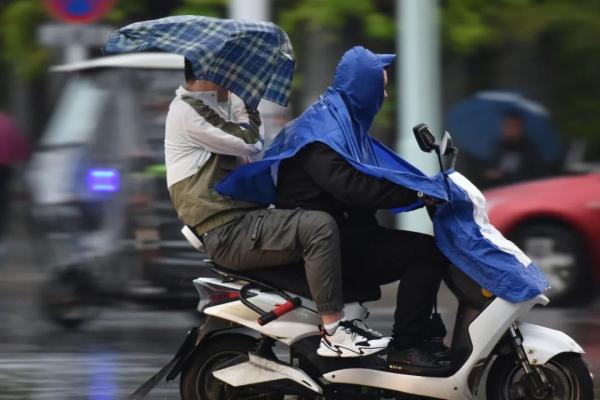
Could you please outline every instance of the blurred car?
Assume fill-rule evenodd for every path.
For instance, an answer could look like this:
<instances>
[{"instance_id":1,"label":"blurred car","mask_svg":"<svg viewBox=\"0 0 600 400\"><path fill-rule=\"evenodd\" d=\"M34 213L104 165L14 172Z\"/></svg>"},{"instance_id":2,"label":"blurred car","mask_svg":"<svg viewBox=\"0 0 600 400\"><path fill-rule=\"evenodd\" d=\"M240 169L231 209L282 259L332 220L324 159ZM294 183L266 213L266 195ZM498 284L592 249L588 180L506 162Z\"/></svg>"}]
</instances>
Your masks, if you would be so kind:
<instances>
[{"instance_id":1,"label":"blurred car","mask_svg":"<svg viewBox=\"0 0 600 400\"><path fill-rule=\"evenodd\" d=\"M554 178L495 188L484 193L488 203L488 212L491 222L506 236L513 241L533 260L543 269L550 283L551 287L547 293L553 305L575 305L590 299L597 291L600 280L600 173L596 172L583 175Z\"/></svg>"},{"instance_id":2,"label":"blurred car","mask_svg":"<svg viewBox=\"0 0 600 400\"><path fill-rule=\"evenodd\" d=\"M176 88L184 82L182 57L163 53L143 53L100 58L54 67L53 80L65 82L61 94L29 167L28 180L32 197L33 227L40 237L37 245L41 262L54 270L54 277L42 292L42 306L51 318L65 326L76 326L92 316L85 308L112 299L133 299L150 303L193 308L198 299L190 279L211 273L202 261L207 257L191 247L179 232L180 223L170 201L165 179L164 156L164 120Z\"/></svg>"}]
</instances>

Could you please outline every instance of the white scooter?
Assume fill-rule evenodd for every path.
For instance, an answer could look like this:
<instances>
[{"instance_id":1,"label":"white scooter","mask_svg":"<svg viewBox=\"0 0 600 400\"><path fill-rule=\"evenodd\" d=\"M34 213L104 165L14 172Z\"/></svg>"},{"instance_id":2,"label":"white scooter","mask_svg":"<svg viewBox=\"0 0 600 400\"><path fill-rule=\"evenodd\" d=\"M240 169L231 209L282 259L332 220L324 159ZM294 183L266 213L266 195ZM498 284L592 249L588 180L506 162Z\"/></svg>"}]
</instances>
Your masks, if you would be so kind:
<instances>
[{"instance_id":1,"label":"white scooter","mask_svg":"<svg viewBox=\"0 0 600 400\"><path fill-rule=\"evenodd\" d=\"M382 356L377 355L361 358L324 358L317 355L320 319L314 303L310 300L302 268L271 269L242 274L215 266L218 278L200 278L193 281L201 297L198 310L205 315L204 324L192 330L172 361L134 393L131 398L143 398L161 379L173 380L180 374L180 393L183 400L252 399L375 399L388 398L405 399L426 398L459 400L466 399L514 400L519 399L594 400L592 375L582 357L583 350L575 341L562 332L519 321L535 305L545 305L550 301L543 294L522 303L512 303L493 296L456 268L452 267L445 281L459 302L451 345L452 369L445 377L431 377L403 374L388 369ZM442 157L448 156L454 164L456 151L447 132L439 146L425 124L414 128L420 148L429 152L435 149L443 171ZM379 295L345 287L347 317L365 318L365 309L359 303L376 299ZM279 359L273 350L276 341L289 349L289 358ZM201 242L191 229L183 228L184 234L195 247L201 247Z\"/></svg>"}]
</instances>

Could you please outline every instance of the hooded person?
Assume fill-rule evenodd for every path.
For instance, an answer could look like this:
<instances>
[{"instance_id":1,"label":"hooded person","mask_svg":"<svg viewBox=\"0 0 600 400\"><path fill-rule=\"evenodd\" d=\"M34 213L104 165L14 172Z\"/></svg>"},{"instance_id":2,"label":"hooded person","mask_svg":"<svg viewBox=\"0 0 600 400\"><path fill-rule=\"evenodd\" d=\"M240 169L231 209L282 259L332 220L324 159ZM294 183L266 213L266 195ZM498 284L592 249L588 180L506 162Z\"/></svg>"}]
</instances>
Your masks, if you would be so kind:
<instances>
[{"instance_id":1,"label":"hooded person","mask_svg":"<svg viewBox=\"0 0 600 400\"><path fill-rule=\"evenodd\" d=\"M345 53L339 64L332 84L321 98L278 136L270 154L284 141L308 141L296 154L281 161L277 169L277 184L274 201L277 209L297 209L323 211L334 217L340 232L344 278L363 286L381 285L401 280L398 290L392 341L388 350L388 360L391 367L415 373L435 375L446 370L447 362L436 358L425 348L423 332L427 328L436 296L447 261L437 248L431 235L387 229L379 226L375 218L376 209L411 207L420 200L417 191L362 172L343 156L347 154L364 165L379 165L368 131L384 100L388 67L394 59L394 55L377 55L362 47L356 47ZM323 107L336 110L336 114L322 114ZM326 344L330 335L326 330L322 334ZM348 135L340 134L339 126L343 126Z\"/></svg>"},{"instance_id":2,"label":"hooded person","mask_svg":"<svg viewBox=\"0 0 600 400\"><path fill-rule=\"evenodd\" d=\"M523 301L538 295L547 287L547 282L537 266L490 225L485 215L485 200L479 191L457 172L428 177L370 136L369 129L386 96L387 67L394 59L394 55L377 55L360 46L346 52L339 63L332 84L320 98L299 117L288 124L276 138L261 160L239 168L215 187L221 194L235 198L276 205L277 209L322 210L335 218L341 237L343 272L364 285L382 284L401 280L398 289L393 334L388 351L388 366L400 372L434 375L447 373L449 366L446 360L434 356L427 341L430 317L442 275L450 261L491 292L510 301ZM435 205L434 220L435 237L412 232L387 229L379 226L373 214L378 209L409 211L425 205Z\"/></svg>"}]
</instances>

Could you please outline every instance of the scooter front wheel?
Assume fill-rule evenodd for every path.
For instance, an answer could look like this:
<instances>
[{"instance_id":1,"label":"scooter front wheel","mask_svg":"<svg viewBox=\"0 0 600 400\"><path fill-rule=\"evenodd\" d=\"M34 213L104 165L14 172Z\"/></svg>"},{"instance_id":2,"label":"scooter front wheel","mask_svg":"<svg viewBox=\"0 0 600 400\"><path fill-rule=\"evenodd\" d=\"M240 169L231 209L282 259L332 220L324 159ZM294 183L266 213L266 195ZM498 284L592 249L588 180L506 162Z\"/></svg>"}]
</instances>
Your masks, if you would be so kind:
<instances>
[{"instance_id":1,"label":"scooter front wheel","mask_svg":"<svg viewBox=\"0 0 600 400\"><path fill-rule=\"evenodd\" d=\"M229 364L235 363L237 358L241 362L248 359L248 353L256 350L257 344L256 340L248 336L240 334L226 334L214 337L202 343L188 361L182 372L180 380L180 394L182 400L214 400L241 399L282 400L284 395L257 392L251 389L238 389L230 387L213 376L213 372L225 367Z\"/></svg>"},{"instance_id":2,"label":"scooter front wheel","mask_svg":"<svg viewBox=\"0 0 600 400\"><path fill-rule=\"evenodd\" d=\"M560 354L540 367L548 382L547 389L543 391L537 391L531 377L528 377L515 356L502 356L497 359L489 372L486 391L488 400L593 400L593 380L587 365L579 354Z\"/></svg>"}]
</instances>

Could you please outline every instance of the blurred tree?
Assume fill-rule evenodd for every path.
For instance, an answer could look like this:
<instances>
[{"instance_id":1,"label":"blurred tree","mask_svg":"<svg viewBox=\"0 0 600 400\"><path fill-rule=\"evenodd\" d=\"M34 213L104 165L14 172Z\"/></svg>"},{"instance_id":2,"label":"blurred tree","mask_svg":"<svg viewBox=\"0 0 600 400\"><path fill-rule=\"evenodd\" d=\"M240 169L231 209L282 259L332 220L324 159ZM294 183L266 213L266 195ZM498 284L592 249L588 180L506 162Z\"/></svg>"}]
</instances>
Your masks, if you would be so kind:
<instances>
[{"instance_id":1,"label":"blurred tree","mask_svg":"<svg viewBox=\"0 0 600 400\"><path fill-rule=\"evenodd\" d=\"M344 51L358 43L378 52L395 52L395 43L394 2L389 0L296 0L292 1L273 1L275 19L288 33L294 45L299 67L294 80L294 88L305 89L310 83L306 84L303 73L312 74L311 79L321 81L322 88L332 78L330 73ZM380 139L389 144L393 143L395 107L393 95L384 104L374 123L373 133ZM307 54L316 46L322 54ZM306 65L314 62L320 64L321 68ZM308 60L307 58L316 56L317 60ZM328 76L315 76L318 72ZM333 56L335 60L328 60Z\"/></svg>"},{"instance_id":2,"label":"blurred tree","mask_svg":"<svg viewBox=\"0 0 600 400\"><path fill-rule=\"evenodd\" d=\"M394 35L393 2L387 1L357 0L301 0L292 5L288 1L280 14L278 22L293 36L300 26L313 30L323 27L331 28L343 33L351 26L356 30L358 24L368 38L382 40L393 41Z\"/></svg>"},{"instance_id":3,"label":"blurred tree","mask_svg":"<svg viewBox=\"0 0 600 400\"><path fill-rule=\"evenodd\" d=\"M464 76L471 90L491 89L498 83L494 73L506 66L501 61L512 53L517 65L523 56L534 59L531 74L540 73L537 86L545 86L537 90L548 95L543 100L548 105L561 132L567 137L585 139L593 153L600 156L600 116L595 110L600 109L600 81L596 79L597 67L600 63L600 2L596 0L446 0L441 2L443 42L446 58L460 60L465 66ZM292 0L284 2L274 2L278 22L289 32L296 49L302 49L301 43L308 32L325 28L331 41L345 41L349 46L355 43L364 43L376 50L387 51L394 48L394 1L348 0ZM393 120L393 106L389 100L377 121L379 127L390 127ZM504 75L517 74L519 70L504 71ZM301 76L296 83L304 81ZM297 58L304 59L302 53Z\"/></svg>"},{"instance_id":4,"label":"blurred tree","mask_svg":"<svg viewBox=\"0 0 600 400\"><path fill-rule=\"evenodd\" d=\"M600 116L595 110L600 109L600 82L597 77L600 60L600 3L596 0L447 0L443 8L443 33L445 49L449 57L463 57L469 65L470 79L481 85L492 82L481 74L490 74L481 58L488 58L487 63L497 63L517 46L524 46L535 55L538 72L549 78L542 82L549 97L547 101L562 133L570 138L580 138L585 139L592 154L596 157L600 156ZM479 73L477 67L482 65L483 69Z\"/></svg>"},{"instance_id":5,"label":"blurred tree","mask_svg":"<svg viewBox=\"0 0 600 400\"><path fill-rule=\"evenodd\" d=\"M2 10L0 16L0 35L2 44L0 57L16 67L17 71L21 76L31 78L43 72L45 68L48 55L47 50L37 44L36 27L46 19L46 14L41 6L39 0L19 0L6 5Z\"/></svg>"},{"instance_id":6,"label":"blurred tree","mask_svg":"<svg viewBox=\"0 0 600 400\"><path fill-rule=\"evenodd\" d=\"M21 76L27 79L38 76L46 70L49 53L47 49L37 44L36 27L50 19L39 0L30 0L8 1L0 1L0 39L2 44L0 48L0 58L14 65ZM117 2L113 10L107 14L103 21L118 26L138 20L158 18L175 14L189 14L219 16L225 16L227 0L179 0L166 2L162 1L126 0Z\"/></svg>"},{"instance_id":7,"label":"blurred tree","mask_svg":"<svg viewBox=\"0 0 600 400\"><path fill-rule=\"evenodd\" d=\"M118 4L108 18L108 22L119 23L159 18L171 15L199 15L219 17L226 17L228 0L190 0L158 1L150 2L142 0L122 0Z\"/></svg>"},{"instance_id":8,"label":"blurred tree","mask_svg":"<svg viewBox=\"0 0 600 400\"><path fill-rule=\"evenodd\" d=\"M218 17L222 18L227 16L227 8L229 1L227 0L183 0L181 5L174 9L173 14L180 15L200 15Z\"/></svg>"},{"instance_id":9,"label":"blurred tree","mask_svg":"<svg viewBox=\"0 0 600 400\"><path fill-rule=\"evenodd\" d=\"M493 64L502 60L517 44L535 50L538 65L550 79L543 82L550 106L562 132L569 136L585 138L600 154L600 136L596 131L600 123L600 116L596 111L600 106L600 81L594 78L600 61L600 2L596 0L446 0L441 2L443 42L445 54L448 58L461 60L466 65L468 85L471 89L487 89L493 82ZM389 0L272 0L274 19L288 31L301 61L303 45L311 31L327 32L328 37L323 38L346 48L359 42L377 51L393 51L395 26L394 19L395 2ZM36 43L36 26L48 19L40 4L41 0L0 1L0 59L15 66L21 76L30 78L43 73L50 54ZM134 21L178 14L226 16L228 0L185 0L165 1L121 0L104 20L118 26ZM385 108L378 119L378 126L388 128L393 125L393 106L387 101ZM299 74L297 82L305 81Z\"/></svg>"}]
</instances>

